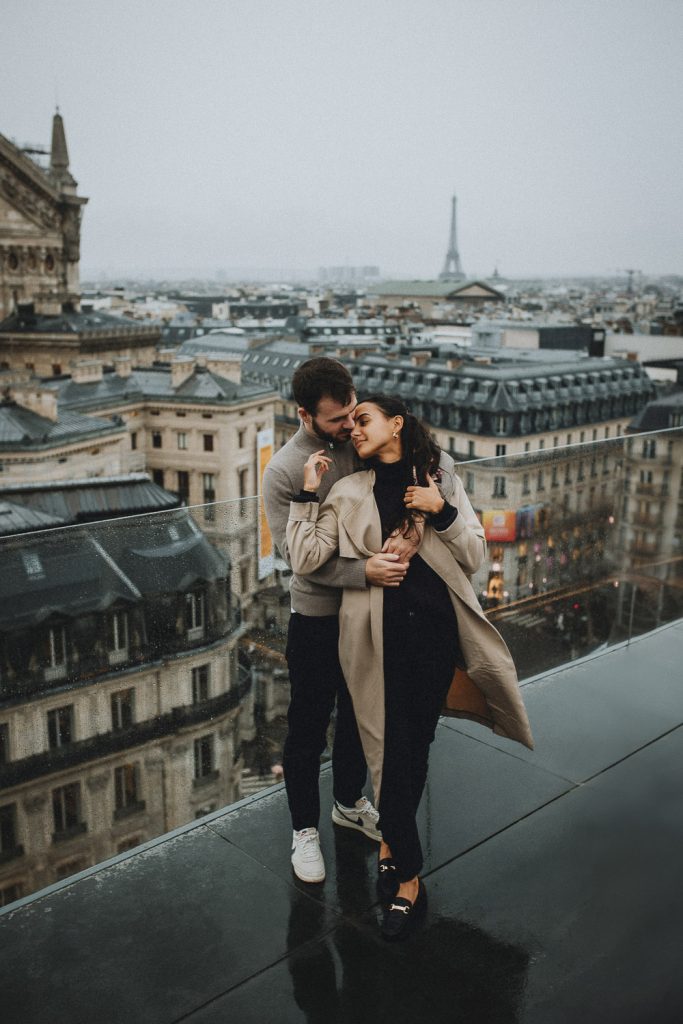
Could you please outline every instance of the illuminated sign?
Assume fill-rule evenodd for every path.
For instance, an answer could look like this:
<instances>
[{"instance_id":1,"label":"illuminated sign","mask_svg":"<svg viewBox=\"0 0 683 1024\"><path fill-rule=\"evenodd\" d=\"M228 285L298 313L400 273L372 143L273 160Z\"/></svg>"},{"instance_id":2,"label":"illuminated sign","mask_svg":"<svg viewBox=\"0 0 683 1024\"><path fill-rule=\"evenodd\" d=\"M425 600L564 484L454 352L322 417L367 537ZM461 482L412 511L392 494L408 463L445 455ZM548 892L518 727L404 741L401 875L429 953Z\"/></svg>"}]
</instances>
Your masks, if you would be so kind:
<instances>
[{"instance_id":1,"label":"illuminated sign","mask_svg":"<svg viewBox=\"0 0 683 1024\"><path fill-rule=\"evenodd\" d=\"M516 512L513 510L487 510L482 513L482 523L484 527L486 541L514 542L516 538Z\"/></svg>"}]
</instances>

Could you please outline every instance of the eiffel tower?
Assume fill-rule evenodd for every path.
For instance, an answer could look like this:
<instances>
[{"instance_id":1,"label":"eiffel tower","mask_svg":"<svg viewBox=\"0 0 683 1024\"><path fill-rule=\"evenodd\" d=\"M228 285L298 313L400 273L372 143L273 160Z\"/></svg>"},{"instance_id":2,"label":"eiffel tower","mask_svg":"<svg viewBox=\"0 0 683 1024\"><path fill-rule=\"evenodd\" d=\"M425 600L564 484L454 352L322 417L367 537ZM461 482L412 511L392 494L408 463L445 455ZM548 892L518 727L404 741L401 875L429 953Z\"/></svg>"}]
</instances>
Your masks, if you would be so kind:
<instances>
[{"instance_id":1,"label":"eiffel tower","mask_svg":"<svg viewBox=\"0 0 683 1024\"><path fill-rule=\"evenodd\" d=\"M439 276L439 280L444 281L456 281L464 279L465 276L461 264L457 246L456 229L456 204L457 200L455 195L452 196L452 209L450 233L449 245L443 269Z\"/></svg>"}]
</instances>

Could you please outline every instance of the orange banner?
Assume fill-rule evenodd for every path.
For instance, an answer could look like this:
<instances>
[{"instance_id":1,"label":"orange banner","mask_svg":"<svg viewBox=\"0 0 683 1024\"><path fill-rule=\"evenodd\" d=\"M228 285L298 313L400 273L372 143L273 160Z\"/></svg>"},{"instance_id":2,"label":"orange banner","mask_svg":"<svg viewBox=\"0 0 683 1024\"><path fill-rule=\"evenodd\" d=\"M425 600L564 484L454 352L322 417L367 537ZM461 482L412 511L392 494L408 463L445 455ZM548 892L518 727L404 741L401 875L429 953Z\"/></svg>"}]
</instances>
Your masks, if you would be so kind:
<instances>
[{"instance_id":1,"label":"orange banner","mask_svg":"<svg viewBox=\"0 0 683 1024\"><path fill-rule=\"evenodd\" d=\"M262 490L262 482L265 469L273 454L274 445L273 432L270 428L257 433L258 470L259 516L258 527L258 553L259 579L263 579L273 571L274 554L272 536L266 518Z\"/></svg>"},{"instance_id":2,"label":"orange banner","mask_svg":"<svg viewBox=\"0 0 683 1024\"><path fill-rule=\"evenodd\" d=\"M484 527L486 541L514 542L516 538L516 512L513 510L489 510L482 513L482 523Z\"/></svg>"}]
</instances>

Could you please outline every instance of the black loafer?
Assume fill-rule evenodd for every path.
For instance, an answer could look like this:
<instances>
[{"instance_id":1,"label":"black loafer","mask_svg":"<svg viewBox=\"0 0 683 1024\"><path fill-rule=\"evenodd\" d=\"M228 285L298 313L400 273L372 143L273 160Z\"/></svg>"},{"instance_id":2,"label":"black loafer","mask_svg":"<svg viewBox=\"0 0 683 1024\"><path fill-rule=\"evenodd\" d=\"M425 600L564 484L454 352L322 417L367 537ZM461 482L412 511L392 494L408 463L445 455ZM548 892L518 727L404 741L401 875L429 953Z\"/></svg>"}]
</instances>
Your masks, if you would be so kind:
<instances>
[{"instance_id":1,"label":"black loafer","mask_svg":"<svg viewBox=\"0 0 683 1024\"><path fill-rule=\"evenodd\" d=\"M388 857L379 860L377 883L377 888L378 894L383 901L391 900L396 894L400 884L398 880L395 866L393 860Z\"/></svg>"},{"instance_id":2,"label":"black loafer","mask_svg":"<svg viewBox=\"0 0 683 1024\"><path fill-rule=\"evenodd\" d=\"M385 910L380 932L386 941L399 941L405 939L412 931L426 909L426 890L422 881L420 879L417 898L413 904L406 898L395 896Z\"/></svg>"}]
</instances>

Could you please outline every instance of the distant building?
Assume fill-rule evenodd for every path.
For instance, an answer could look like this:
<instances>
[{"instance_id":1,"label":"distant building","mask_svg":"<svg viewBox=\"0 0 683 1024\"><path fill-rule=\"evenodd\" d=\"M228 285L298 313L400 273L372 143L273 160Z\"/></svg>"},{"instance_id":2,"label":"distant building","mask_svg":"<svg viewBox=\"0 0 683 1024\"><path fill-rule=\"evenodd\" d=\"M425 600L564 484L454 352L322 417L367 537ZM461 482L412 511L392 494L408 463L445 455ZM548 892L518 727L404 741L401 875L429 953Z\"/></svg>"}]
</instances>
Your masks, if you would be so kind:
<instances>
[{"instance_id":1,"label":"distant building","mask_svg":"<svg viewBox=\"0 0 683 1024\"><path fill-rule=\"evenodd\" d=\"M188 506L198 506L195 517L213 542L224 547L236 572L233 586L246 610L258 585L257 558L257 433L274 427L275 396L272 387L241 379L240 359L224 359L212 369L198 364L192 356L175 356L170 363L134 369L129 361L121 363L115 373L96 364L85 378L79 376L49 383L58 397L59 407L64 412L119 418L128 433L129 456L138 458L157 484L178 494Z\"/></svg>"},{"instance_id":2,"label":"distant building","mask_svg":"<svg viewBox=\"0 0 683 1024\"><path fill-rule=\"evenodd\" d=\"M306 301L289 298L285 299L255 297L251 298L233 299L228 300L228 316L235 321L242 317L252 317L258 319L285 319L289 317L297 317L306 306Z\"/></svg>"},{"instance_id":3,"label":"distant building","mask_svg":"<svg viewBox=\"0 0 683 1024\"><path fill-rule=\"evenodd\" d=\"M397 333L396 326L387 324L383 318L373 317L360 318L354 317L317 317L309 319L303 326L301 333L302 340L310 342L319 339L332 338L353 341L374 339L381 341L394 340Z\"/></svg>"},{"instance_id":4,"label":"distant building","mask_svg":"<svg viewBox=\"0 0 683 1024\"><path fill-rule=\"evenodd\" d=\"M144 468L139 457L131 456L128 432L122 418L111 419L84 415L75 411L59 409L56 393L34 379L6 386L5 396L0 402L0 495L11 485L113 475Z\"/></svg>"},{"instance_id":5,"label":"distant building","mask_svg":"<svg viewBox=\"0 0 683 1024\"><path fill-rule=\"evenodd\" d=\"M683 573L681 562L683 555L683 390L679 389L668 395L650 402L629 424L628 432L648 435L643 437L627 438L625 453L625 466L621 515L620 547L626 565L646 567L647 573L664 581L681 580Z\"/></svg>"},{"instance_id":6,"label":"distant building","mask_svg":"<svg viewBox=\"0 0 683 1024\"><path fill-rule=\"evenodd\" d=\"M160 330L80 309L79 261L81 215L87 199L77 195L77 183L71 175L63 121L59 112L53 118L52 144L47 168L39 163L37 150L24 151L0 134L0 368L25 369L39 376L67 374L75 360L95 355L110 363L117 354L134 351L138 363L152 362Z\"/></svg>"},{"instance_id":7,"label":"distant building","mask_svg":"<svg viewBox=\"0 0 683 1024\"><path fill-rule=\"evenodd\" d=\"M77 183L71 175L63 121L57 112L53 119L52 142L49 154L49 166L45 168L0 134L0 321L22 302L56 298L60 301L77 301L79 291L80 225L82 210L88 199L77 195Z\"/></svg>"},{"instance_id":8,"label":"distant building","mask_svg":"<svg viewBox=\"0 0 683 1024\"><path fill-rule=\"evenodd\" d=\"M502 320L480 320L472 325L472 346L489 349L508 348L518 349L523 348L546 350L570 350L583 351L592 356L604 356L605 352L605 341L606 333L604 328L578 324L537 324L533 322L518 322Z\"/></svg>"},{"instance_id":9,"label":"distant building","mask_svg":"<svg viewBox=\"0 0 683 1024\"><path fill-rule=\"evenodd\" d=\"M643 363L647 368L650 375L655 379L671 380L683 386L683 336L642 334L638 333L626 334L606 332L606 355L616 355Z\"/></svg>"},{"instance_id":10,"label":"distant building","mask_svg":"<svg viewBox=\"0 0 683 1024\"><path fill-rule=\"evenodd\" d=\"M364 305L372 305L390 315L412 308L418 311L425 319L442 319L448 311L461 315L475 311L479 311L487 304L494 306L505 302L505 294L483 281L463 281L443 280L433 281L417 280L415 281L391 281L373 285L363 302Z\"/></svg>"},{"instance_id":11,"label":"distant building","mask_svg":"<svg viewBox=\"0 0 683 1024\"><path fill-rule=\"evenodd\" d=\"M321 284L328 285L362 285L376 281L380 275L379 267L375 265L368 265L356 266L345 265L341 266L319 267L318 279Z\"/></svg>"}]
</instances>

